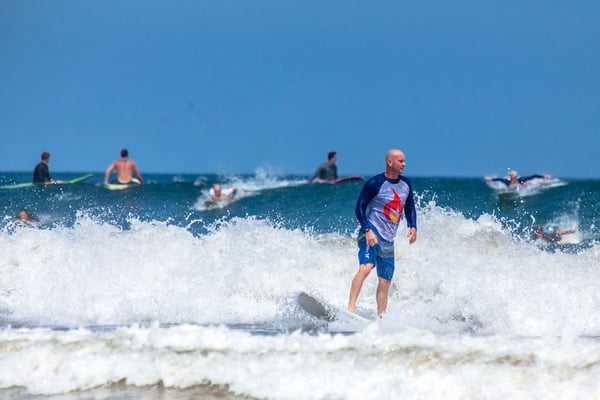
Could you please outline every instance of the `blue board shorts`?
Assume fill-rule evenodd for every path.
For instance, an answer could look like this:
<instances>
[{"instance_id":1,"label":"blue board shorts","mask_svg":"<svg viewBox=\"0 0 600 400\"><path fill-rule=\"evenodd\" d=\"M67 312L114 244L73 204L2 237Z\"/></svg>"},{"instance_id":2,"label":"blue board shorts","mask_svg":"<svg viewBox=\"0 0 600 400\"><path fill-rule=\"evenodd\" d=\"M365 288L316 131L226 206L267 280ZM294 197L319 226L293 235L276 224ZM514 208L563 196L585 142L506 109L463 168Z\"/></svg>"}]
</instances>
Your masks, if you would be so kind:
<instances>
[{"instance_id":1,"label":"blue board shorts","mask_svg":"<svg viewBox=\"0 0 600 400\"><path fill-rule=\"evenodd\" d=\"M367 245L364 233L359 234L357 239L359 248L358 254L359 264L373 264L377 269L377 273L378 277L391 281L393 276L395 267L394 256L394 242L387 241L381 238L376 230L372 229L376 235L379 243L371 248Z\"/></svg>"}]
</instances>

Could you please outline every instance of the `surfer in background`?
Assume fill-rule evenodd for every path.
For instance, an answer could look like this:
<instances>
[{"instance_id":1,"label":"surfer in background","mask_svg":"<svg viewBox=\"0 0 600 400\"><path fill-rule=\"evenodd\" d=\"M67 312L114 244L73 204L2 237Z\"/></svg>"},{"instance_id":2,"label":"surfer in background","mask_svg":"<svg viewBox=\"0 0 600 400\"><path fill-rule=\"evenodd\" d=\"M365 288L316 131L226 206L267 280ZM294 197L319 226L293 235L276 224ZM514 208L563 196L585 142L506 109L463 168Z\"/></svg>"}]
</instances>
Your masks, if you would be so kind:
<instances>
[{"instance_id":1,"label":"surfer in background","mask_svg":"<svg viewBox=\"0 0 600 400\"><path fill-rule=\"evenodd\" d=\"M550 175L533 175L522 177L521 178L518 174L516 170L510 170L508 178L494 178L487 176L484 179L487 181L496 181L503 182L508 188L512 189L516 189L519 187L527 187L527 181L534 179L550 179Z\"/></svg>"},{"instance_id":2,"label":"surfer in background","mask_svg":"<svg viewBox=\"0 0 600 400\"><path fill-rule=\"evenodd\" d=\"M337 179L338 177L336 162L337 158L337 153L334 151L330 151L328 154L328 160L320 165L309 179L308 184L312 183L315 178L318 178L318 182L321 183L332 181Z\"/></svg>"},{"instance_id":3,"label":"surfer in background","mask_svg":"<svg viewBox=\"0 0 600 400\"><path fill-rule=\"evenodd\" d=\"M105 173L105 177L104 181L107 185L109 182L109 177L113 170L116 170L117 174L116 181L121 184L139 183L143 183L142 177L138 170L136 163L128 157L128 149L121 149L121 158L114 161L107 169ZM132 175L135 175L138 181L133 180Z\"/></svg>"},{"instance_id":4,"label":"surfer in background","mask_svg":"<svg viewBox=\"0 0 600 400\"><path fill-rule=\"evenodd\" d=\"M34 224L38 222L38 220L35 216L31 215L25 207L23 207L19 212L19 213L14 219L15 223L16 222L27 224Z\"/></svg>"},{"instance_id":5,"label":"surfer in background","mask_svg":"<svg viewBox=\"0 0 600 400\"><path fill-rule=\"evenodd\" d=\"M33 176L32 180L34 184L48 184L63 183L63 181L57 180L53 180L50 175L49 171L48 162L49 164L50 154L45 151L41 155L41 160L35 167L33 172Z\"/></svg>"},{"instance_id":6,"label":"surfer in background","mask_svg":"<svg viewBox=\"0 0 600 400\"><path fill-rule=\"evenodd\" d=\"M205 202L206 205L221 203L233 200L233 199L237 193L237 188L233 187L228 189L222 189L219 184L215 184L209 191L210 199Z\"/></svg>"},{"instance_id":7,"label":"surfer in background","mask_svg":"<svg viewBox=\"0 0 600 400\"><path fill-rule=\"evenodd\" d=\"M385 172L372 177L364 184L356 204L355 213L360 225L360 232L357 239L359 248L358 256L359 260L359 269L352 281L349 298L348 307L349 312L355 312L356 304L363 283L373 268L377 267L378 283L376 293L377 313L380 317L386 311L389 289L395 268L394 259L394 240L403 212L406 218L409 229L407 235L411 244L417 240L417 217L410 180L402 175L405 169L406 161L404 153L396 149L387 151L385 159L386 165Z\"/></svg>"},{"instance_id":8,"label":"surfer in background","mask_svg":"<svg viewBox=\"0 0 600 400\"><path fill-rule=\"evenodd\" d=\"M540 239L549 242L556 243L561 241L563 235L575 233L578 228L578 224L575 224L571 229L555 230L545 230L542 225L538 225L534 228L534 232L532 236L533 240L538 240Z\"/></svg>"}]
</instances>

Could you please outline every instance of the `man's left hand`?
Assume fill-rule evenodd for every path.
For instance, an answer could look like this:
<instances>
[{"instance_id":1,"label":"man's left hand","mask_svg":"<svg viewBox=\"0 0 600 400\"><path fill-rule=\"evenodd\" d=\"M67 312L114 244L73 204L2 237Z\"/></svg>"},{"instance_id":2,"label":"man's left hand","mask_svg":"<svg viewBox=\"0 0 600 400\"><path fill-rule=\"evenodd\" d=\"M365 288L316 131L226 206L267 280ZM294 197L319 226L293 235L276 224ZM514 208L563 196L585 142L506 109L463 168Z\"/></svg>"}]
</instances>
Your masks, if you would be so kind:
<instances>
[{"instance_id":1,"label":"man's left hand","mask_svg":"<svg viewBox=\"0 0 600 400\"><path fill-rule=\"evenodd\" d=\"M417 238L417 229L413 227L414 228L409 228L408 233L407 231L407 236L409 239L409 243L411 244L415 242Z\"/></svg>"}]
</instances>

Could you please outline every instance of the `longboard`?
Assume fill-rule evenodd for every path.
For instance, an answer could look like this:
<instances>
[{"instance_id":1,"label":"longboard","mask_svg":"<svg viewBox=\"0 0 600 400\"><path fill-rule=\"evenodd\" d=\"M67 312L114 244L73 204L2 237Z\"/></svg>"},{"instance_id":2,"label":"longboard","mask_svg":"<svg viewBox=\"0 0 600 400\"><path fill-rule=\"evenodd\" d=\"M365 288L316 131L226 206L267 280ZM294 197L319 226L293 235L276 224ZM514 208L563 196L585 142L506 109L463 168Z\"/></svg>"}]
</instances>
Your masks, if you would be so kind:
<instances>
[{"instance_id":1,"label":"longboard","mask_svg":"<svg viewBox=\"0 0 600 400\"><path fill-rule=\"evenodd\" d=\"M141 183L138 179L134 178L132 178L131 182L123 184L124 183L106 183L105 182L104 187L109 190L122 190L136 186L140 185Z\"/></svg>"},{"instance_id":2,"label":"longboard","mask_svg":"<svg viewBox=\"0 0 600 400\"><path fill-rule=\"evenodd\" d=\"M226 200L222 201L216 201L208 199L210 200L204 200L203 204L205 207L211 209L216 208L220 208L225 207L232 203L233 199Z\"/></svg>"},{"instance_id":3,"label":"longboard","mask_svg":"<svg viewBox=\"0 0 600 400\"><path fill-rule=\"evenodd\" d=\"M344 310L335 307L325 303L302 291L297 298L298 303L303 310L315 317L330 322L337 321L343 319L358 321L365 321L365 322L374 320L375 318L364 317L360 315Z\"/></svg>"},{"instance_id":4,"label":"longboard","mask_svg":"<svg viewBox=\"0 0 600 400\"><path fill-rule=\"evenodd\" d=\"M18 188L31 187L37 185L32 182L24 182L20 183L12 184L0 186L0 189L14 189ZM54 185L69 184L73 184L81 182L86 180L92 177L94 175L92 174L87 174L76 178L59 183L53 184Z\"/></svg>"},{"instance_id":5,"label":"longboard","mask_svg":"<svg viewBox=\"0 0 600 400\"><path fill-rule=\"evenodd\" d=\"M92 174L87 174L82 176L81 176L68 181L67 182L67 183L72 184L78 183L86 180L92 177L94 175Z\"/></svg>"},{"instance_id":6,"label":"longboard","mask_svg":"<svg viewBox=\"0 0 600 400\"><path fill-rule=\"evenodd\" d=\"M329 182L329 183L334 184L344 183L351 182L355 182L362 181L364 177L356 175L354 176L348 176L340 178L337 179Z\"/></svg>"},{"instance_id":7,"label":"longboard","mask_svg":"<svg viewBox=\"0 0 600 400\"><path fill-rule=\"evenodd\" d=\"M510 190L512 191L508 191L498 192L497 194L499 199L502 200L516 200L520 198L521 197L519 192L518 191Z\"/></svg>"}]
</instances>

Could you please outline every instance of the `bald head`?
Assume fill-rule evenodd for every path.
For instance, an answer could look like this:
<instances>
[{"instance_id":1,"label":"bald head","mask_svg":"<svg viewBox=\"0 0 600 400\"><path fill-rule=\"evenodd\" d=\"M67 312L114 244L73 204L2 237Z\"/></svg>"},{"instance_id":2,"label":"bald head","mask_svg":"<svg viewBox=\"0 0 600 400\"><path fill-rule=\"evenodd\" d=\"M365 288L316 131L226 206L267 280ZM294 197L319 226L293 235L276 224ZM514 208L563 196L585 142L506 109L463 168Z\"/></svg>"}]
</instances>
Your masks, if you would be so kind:
<instances>
[{"instance_id":1,"label":"bald head","mask_svg":"<svg viewBox=\"0 0 600 400\"><path fill-rule=\"evenodd\" d=\"M400 150L398 149L390 149L386 154L386 162L391 159L399 157L404 157L404 153Z\"/></svg>"},{"instance_id":2,"label":"bald head","mask_svg":"<svg viewBox=\"0 0 600 400\"><path fill-rule=\"evenodd\" d=\"M401 150L397 149L390 149L386 154L385 161L386 159L386 170L385 175L389 178L393 179L397 179L404 171L406 163L406 159L404 154Z\"/></svg>"}]
</instances>

